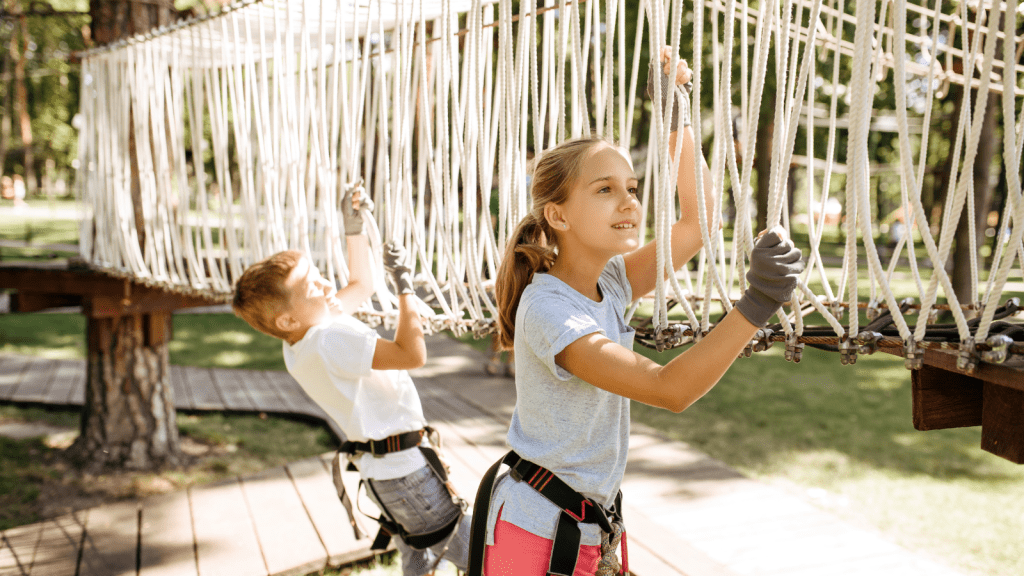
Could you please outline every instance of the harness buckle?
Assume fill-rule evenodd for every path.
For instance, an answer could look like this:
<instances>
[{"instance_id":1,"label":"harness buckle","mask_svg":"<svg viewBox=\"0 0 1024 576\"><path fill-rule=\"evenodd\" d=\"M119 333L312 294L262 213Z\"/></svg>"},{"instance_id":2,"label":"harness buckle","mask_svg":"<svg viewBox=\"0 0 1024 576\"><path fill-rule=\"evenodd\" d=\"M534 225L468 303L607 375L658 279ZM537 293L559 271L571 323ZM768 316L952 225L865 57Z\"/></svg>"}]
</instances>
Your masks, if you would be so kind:
<instances>
[{"instance_id":1,"label":"harness buckle","mask_svg":"<svg viewBox=\"0 0 1024 576\"><path fill-rule=\"evenodd\" d=\"M527 461L521 458L514 464L510 468L510 475L515 481L519 482L524 479L523 474L519 469L520 465Z\"/></svg>"}]
</instances>

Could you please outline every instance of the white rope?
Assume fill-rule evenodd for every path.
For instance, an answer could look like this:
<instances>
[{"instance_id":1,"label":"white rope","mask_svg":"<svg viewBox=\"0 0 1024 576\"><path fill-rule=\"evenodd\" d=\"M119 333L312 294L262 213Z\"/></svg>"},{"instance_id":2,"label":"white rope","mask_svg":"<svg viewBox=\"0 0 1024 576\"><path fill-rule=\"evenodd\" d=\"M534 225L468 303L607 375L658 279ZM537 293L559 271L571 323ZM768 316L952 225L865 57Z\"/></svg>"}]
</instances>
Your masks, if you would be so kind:
<instances>
[{"instance_id":1,"label":"white rope","mask_svg":"<svg viewBox=\"0 0 1024 576\"><path fill-rule=\"evenodd\" d=\"M508 236L528 209L527 158L570 138L593 132L631 143L640 107L650 105L639 85L648 65L640 56L671 46L671 65L686 57L695 75L689 100L676 88L670 96L693 121L697 191L704 190L704 143L715 195L712 207L697 193L702 248L695 271L672 269L671 223L675 221L680 149L670 154L665 109L652 105L650 138L636 164L643 171L643 238L658 241L652 322L660 331L670 328L668 300L676 300L697 339L745 288L745 265L753 245L752 181L768 61L775 61L775 101L766 222L792 228L790 201L805 208L807 266L790 309L778 317L789 341L806 333L805 315L814 309L837 336L857 337L859 305L885 305L904 341L922 341L941 286L963 341L971 335L945 267L962 211L974 223L972 172L989 92L1001 94L1008 195L988 277L982 285L972 244L971 304L984 303L977 338L985 338L1010 276L1020 273L1024 202L1019 201L1024 89L1016 63L1022 44L1012 23L995 32L999 6L982 5L972 18L965 2L944 12L942 2L858 0L855 15L847 14L844 0L763 2L753 11L746 0L640 1L640 20L628 39L625 0L546 0L542 6L521 2L516 14L510 0L422 0L358 3L336 0L266 0L233 5L217 16L174 27L84 57L77 189L89 209L80 244L82 257L99 268L182 290L224 295L245 266L283 248L303 249L340 286L349 280L338 210L346 191L362 182L378 207L369 234L377 254L384 238L402 242L412 255L430 329L483 331L497 314L492 288ZM900 205L906 226L917 230L933 267L925 283L908 229L884 264L874 241L873 181L869 141L878 115L895 115L899 147ZM933 238L922 201L932 108L908 111L908 81L918 80L929 103L946 83L966 84L939 238ZM832 174L845 175L845 243L842 267L823 257L828 207L837 194ZM377 303L361 310L366 318L393 318L394 300L376 269ZM142 230L136 229L128 142L135 143ZM891 69L898 105L886 112L874 91ZM899 261L909 257L913 291L893 289ZM922 301L913 330L897 299L912 294ZM731 242L719 226L726 209L735 209ZM731 135L736 109L743 125L736 142ZM847 166L835 164L839 146L846 147ZM963 73L940 67L962 58ZM794 153L800 139L807 143L805 159ZM711 100L700 97L705 79L710 82ZM693 23L693 35L683 38L684 21ZM711 19L710 44L705 44L705 22ZM660 83L654 83L654 103L661 102ZM790 167L806 163L804 179ZM845 328L839 320L844 304L849 314ZM969 46L950 42L972 36ZM728 184L733 205L724 202Z\"/></svg>"}]
</instances>

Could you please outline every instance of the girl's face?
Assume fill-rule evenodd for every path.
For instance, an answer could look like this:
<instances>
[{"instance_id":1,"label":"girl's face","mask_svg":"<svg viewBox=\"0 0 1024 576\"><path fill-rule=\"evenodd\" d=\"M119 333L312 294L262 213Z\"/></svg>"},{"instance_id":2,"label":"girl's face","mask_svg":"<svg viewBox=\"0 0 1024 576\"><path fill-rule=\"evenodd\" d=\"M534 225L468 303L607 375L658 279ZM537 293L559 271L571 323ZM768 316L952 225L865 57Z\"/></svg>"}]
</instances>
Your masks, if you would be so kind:
<instances>
[{"instance_id":1,"label":"girl's face","mask_svg":"<svg viewBox=\"0 0 1024 576\"><path fill-rule=\"evenodd\" d=\"M563 221L554 225L555 229L563 234L564 241L577 242L590 249L611 256L631 251L639 248L639 231L641 208L638 198L638 181L629 160L620 149L609 144L601 143L594 146L582 164L580 176L571 191L568 200L560 206L556 213Z\"/></svg>"}]
</instances>

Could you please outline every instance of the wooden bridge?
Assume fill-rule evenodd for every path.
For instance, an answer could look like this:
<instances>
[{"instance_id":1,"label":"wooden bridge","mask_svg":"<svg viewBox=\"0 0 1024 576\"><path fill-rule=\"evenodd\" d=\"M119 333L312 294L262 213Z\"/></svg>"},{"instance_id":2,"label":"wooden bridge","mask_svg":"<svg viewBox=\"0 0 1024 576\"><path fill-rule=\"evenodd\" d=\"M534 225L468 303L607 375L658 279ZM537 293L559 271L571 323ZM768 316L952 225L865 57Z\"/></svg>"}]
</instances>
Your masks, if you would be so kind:
<instances>
[{"instance_id":1,"label":"wooden bridge","mask_svg":"<svg viewBox=\"0 0 1024 576\"><path fill-rule=\"evenodd\" d=\"M266 576L307 574L370 556L368 538L357 538L330 480L328 454L230 480L146 499L105 505L0 533L0 576ZM681 442L668 440L653 430L634 424L628 468L623 487L631 572L637 576L961 576L958 572L890 543L878 533L847 523L790 493L750 479ZM482 472L506 450L505 436L515 400L513 380L484 375L485 356L445 336L428 337L429 364L413 372L428 420L441 431L457 489L472 499ZM188 411L219 410L324 416L286 373L173 367L171 377L178 409ZM84 362L0 355L0 402L76 406L83 402ZM350 472L345 478L354 494L357 477ZM372 513L372 504L364 495L360 505ZM363 533L376 531L362 518Z\"/></svg>"}]
</instances>

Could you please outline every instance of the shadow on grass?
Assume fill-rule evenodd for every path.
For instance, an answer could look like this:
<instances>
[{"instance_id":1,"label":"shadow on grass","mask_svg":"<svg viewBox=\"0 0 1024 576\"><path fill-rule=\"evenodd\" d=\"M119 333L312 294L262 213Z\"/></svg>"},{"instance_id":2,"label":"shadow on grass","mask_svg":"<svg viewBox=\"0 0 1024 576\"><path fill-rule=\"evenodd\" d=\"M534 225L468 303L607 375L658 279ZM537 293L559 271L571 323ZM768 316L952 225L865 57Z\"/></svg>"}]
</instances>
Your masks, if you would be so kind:
<instances>
[{"instance_id":1,"label":"shadow on grass","mask_svg":"<svg viewBox=\"0 0 1024 576\"><path fill-rule=\"evenodd\" d=\"M1000 458L980 450L980 428L919 432L913 428L910 374L904 367L902 359L883 354L858 358L856 365L842 366L837 354L807 348L799 365L782 360L782 348L778 346L768 352L737 360L716 387L695 404L679 415L634 402L633 418L677 439L683 440L732 465L759 474L770 474L796 462L820 468L820 472L850 473L860 467L886 469L905 475L926 475L932 478L1019 482L1019 477L1007 472ZM671 358L638 347L638 351L664 364Z\"/></svg>"}]
</instances>

